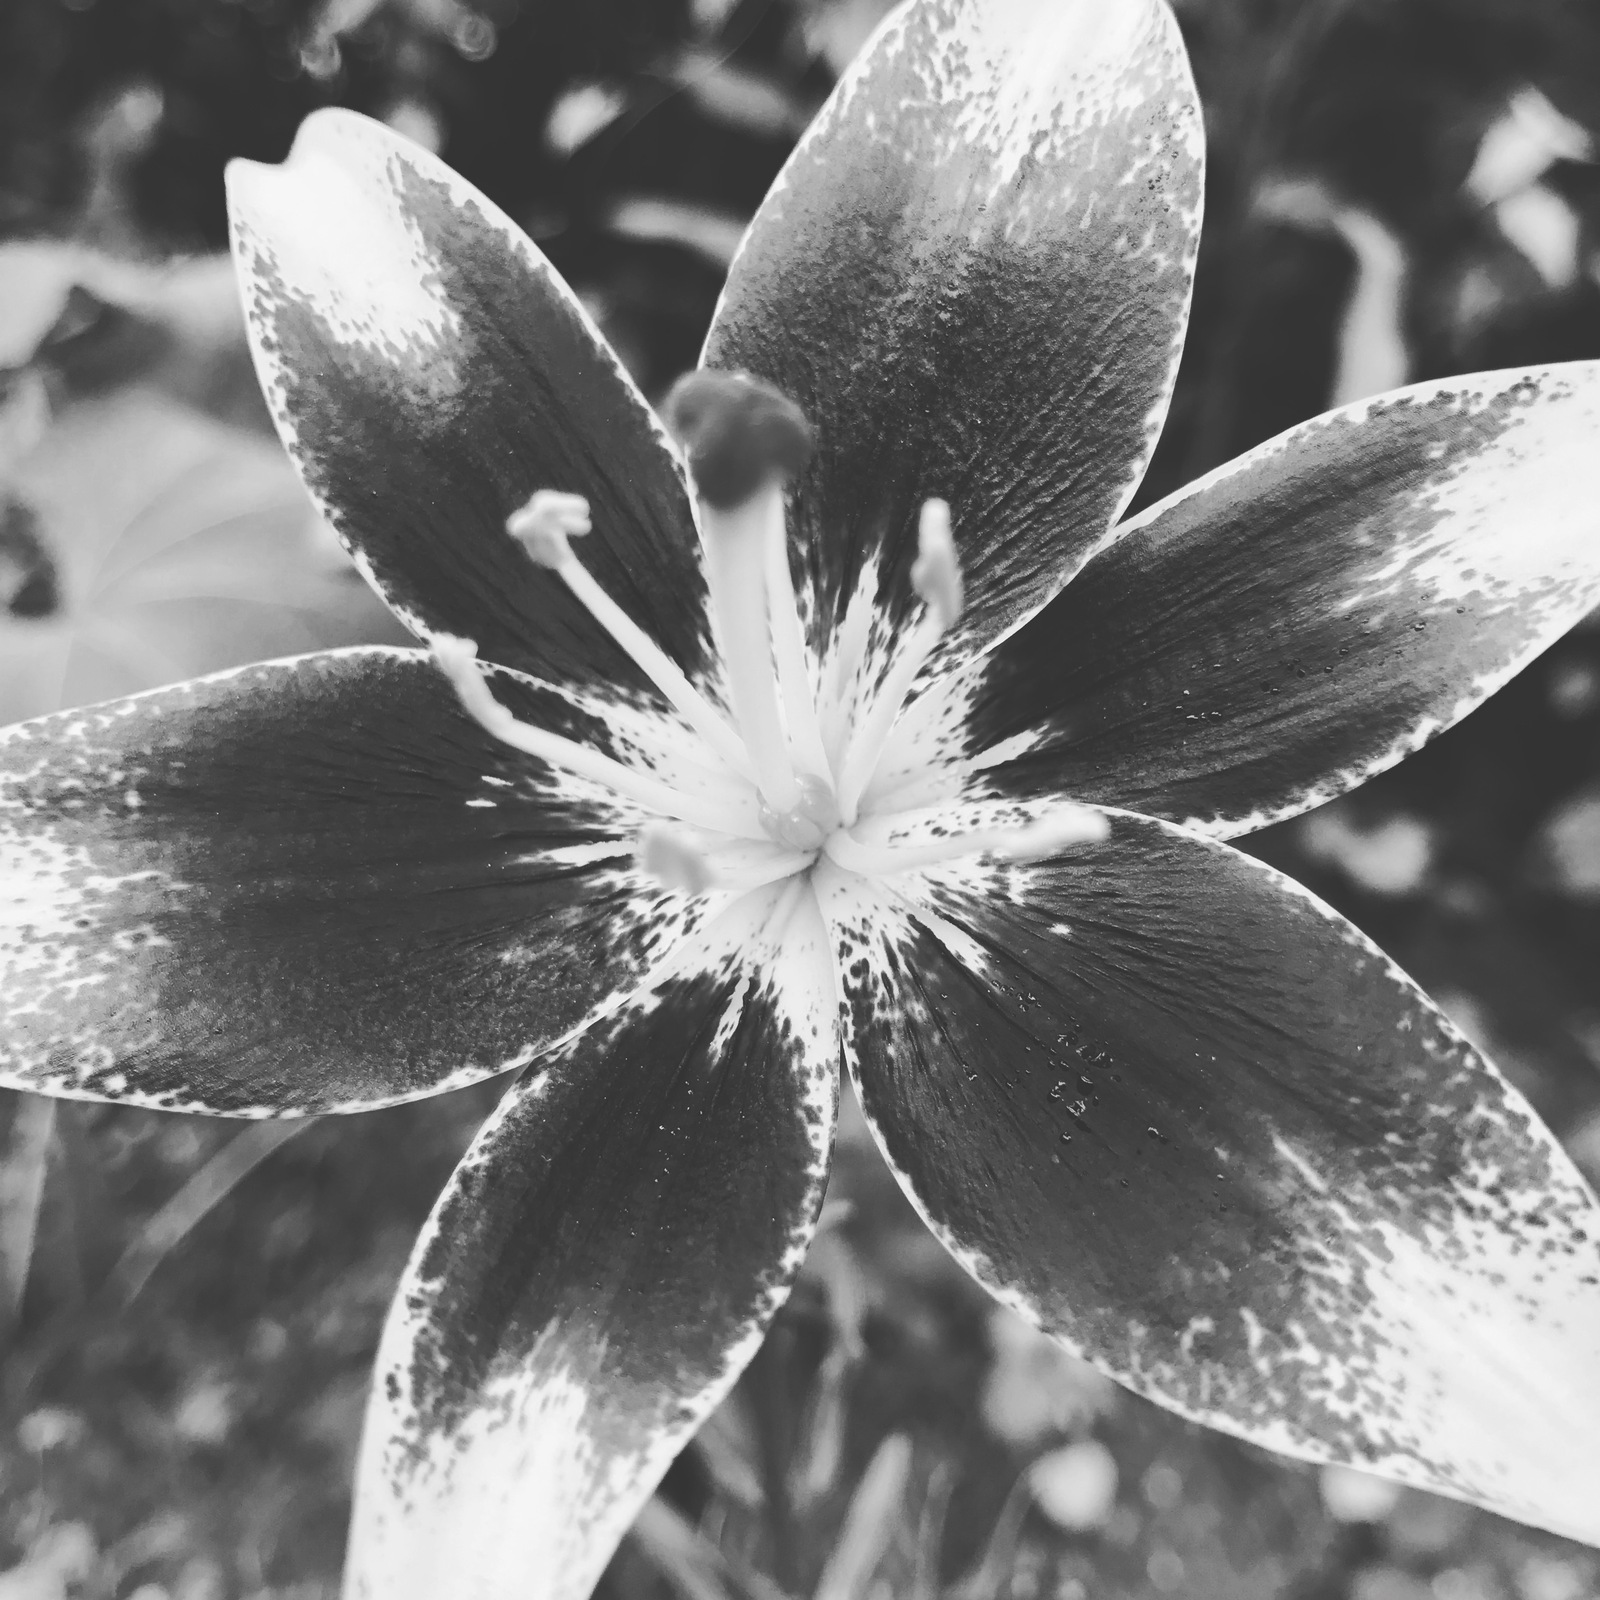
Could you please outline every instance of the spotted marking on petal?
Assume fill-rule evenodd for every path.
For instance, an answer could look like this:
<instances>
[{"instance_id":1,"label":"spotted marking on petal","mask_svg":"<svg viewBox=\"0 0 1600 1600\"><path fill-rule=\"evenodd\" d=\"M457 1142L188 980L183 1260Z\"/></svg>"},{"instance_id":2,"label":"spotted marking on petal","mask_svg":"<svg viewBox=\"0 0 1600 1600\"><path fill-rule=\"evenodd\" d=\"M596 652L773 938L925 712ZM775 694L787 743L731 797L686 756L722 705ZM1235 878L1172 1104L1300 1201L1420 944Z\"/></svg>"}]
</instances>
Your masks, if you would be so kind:
<instances>
[{"instance_id":1,"label":"spotted marking on petal","mask_svg":"<svg viewBox=\"0 0 1600 1600\"><path fill-rule=\"evenodd\" d=\"M942 729L965 723L965 754L1002 793L1058 793L1162 816L1216 836L1233 836L1321 804L1393 764L1472 710L1597 604L1600 590L1600 363L1573 364L1436 381L1343 408L1287 432L1116 529L1067 590L1029 625L928 695L916 717Z\"/></svg>"},{"instance_id":2,"label":"spotted marking on petal","mask_svg":"<svg viewBox=\"0 0 1600 1600\"><path fill-rule=\"evenodd\" d=\"M384 1336L363 1448L346 1591L351 1600L428 1600L442 1592L488 1600L539 1579L541 1600L584 1600L626 1528L682 1445L747 1364L796 1273L813 1229L827 1171L837 1093L837 1006L828 939L811 892L798 880L738 900L618 1014L550 1055L512 1091L467 1155L419 1241Z\"/></svg>"},{"instance_id":3,"label":"spotted marking on petal","mask_svg":"<svg viewBox=\"0 0 1600 1600\"><path fill-rule=\"evenodd\" d=\"M652 695L637 668L553 573L535 566L505 530L506 518L541 487L583 494L594 517L581 557L610 596L692 676L715 675L693 506L684 469L666 432L576 297L524 233L483 195L431 154L378 123L342 109L322 109L303 121L287 162L275 167L235 160L228 170L230 222L256 368L279 431L310 493L373 586L419 638L443 632L476 640L483 658L559 681L623 685Z\"/></svg>"},{"instance_id":4,"label":"spotted marking on petal","mask_svg":"<svg viewBox=\"0 0 1600 1600\"><path fill-rule=\"evenodd\" d=\"M551 683L507 668L491 667L486 674L493 694L519 719L569 738L689 796L709 801L732 811L739 828L732 837L764 843L770 840L760 822L760 795L750 780L730 773L693 727L670 708L626 690ZM556 800L593 807L610 837L633 837L655 814L618 796L600 783L534 763L535 772L524 773L520 783Z\"/></svg>"},{"instance_id":5,"label":"spotted marking on petal","mask_svg":"<svg viewBox=\"0 0 1600 1600\"><path fill-rule=\"evenodd\" d=\"M1181 1414L1302 1458L1366 1466L1593 1543L1600 1539L1590 1460L1600 1397L1600 1205L1525 1103L1378 949L1307 891L1225 846L1122 812L1109 839L1056 862L1012 867L989 892L963 899L947 881L938 897L819 870L815 882L841 961L846 1039L866 1113L908 1193L964 1266L1001 1298L1123 1383Z\"/></svg>"},{"instance_id":6,"label":"spotted marking on petal","mask_svg":"<svg viewBox=\"0 0 1600 1600\"><path fill-rule=\"evenodd\" d=\"M1176 23L1158 0L1104 6L1099 0L920 0L895 12L846 74L770 191L735 259L703 353L707 366L748 368L792 394L818 427L819 451L795 490L796 586L809 596L818 638L840 623L867 565L877 563L880 604L897 627L906 618L919 503L931 494L950 501L968 602L951 648L992 638L1045 600L1076 567L1133 494L1164 416L1185 328L1200 216L1203 149L1198 106Z\"/></svg>"},{"instance_id":7,"label":"spotted marking on petal","mask_svg":"<svg viewBox=\"0 0 1600 1600\"><path fill-rule=\"evenodd\" d=\"M636 871L632 848L645 813L502 747L464 714L427 657L407 650L356 649L255 666L0 731L0 1082L55 1094L254 1117L355 1109L427 1095L525 1065L540 1047L628 995L657 961L728 898L671 895ZM572 733L602 716L618 750L636 743L675 777L672 728L651 728L647 713L498 673L495 687L516 713Z\"/></svg>"}]
</instances>

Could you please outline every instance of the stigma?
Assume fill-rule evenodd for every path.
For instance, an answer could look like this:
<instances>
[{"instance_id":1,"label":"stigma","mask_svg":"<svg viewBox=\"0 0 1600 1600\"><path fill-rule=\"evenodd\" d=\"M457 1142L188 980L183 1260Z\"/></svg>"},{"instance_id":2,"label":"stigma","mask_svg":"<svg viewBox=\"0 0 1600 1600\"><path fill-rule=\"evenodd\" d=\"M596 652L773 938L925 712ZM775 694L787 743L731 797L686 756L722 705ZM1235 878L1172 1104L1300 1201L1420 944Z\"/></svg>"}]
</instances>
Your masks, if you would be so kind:
<instances>
[{"instance_id":1,"label":"stigma","mask_svg":"<svg viewBox=\"0 0 1600 1600\"><path fill-rule=\"evenodd\" d=\"M579 555L593 522L585 497L560 488L540 488L506 520L507 533L578 600L649 678L700 742L706 765L723 776L686 794L661 775L520 722L495 699L469 641L436 636L433 651L465 710L498 740L603 787L649 814L636 839L635 865L665 890L690 895L735 891L806 871L824 854L848 870L880 873L909 870L966 853L1026 859L1104 835L1100 814L1070 804L1020 828L944 838L930 857L927 847L896 851L861 834L865 808L893 731L938 643L960 620L964 589L948 503L933 496L920 504L909 583L922 605L868 681L823 694L821 664L808 645L790 564L785 497L812 458L816 441L802 412L780 391L747 374L700 371L679 380L663 407L694 484L713 633L724 669L722 697L695 683L599 586Z\"/></svg>"}]
</instances>

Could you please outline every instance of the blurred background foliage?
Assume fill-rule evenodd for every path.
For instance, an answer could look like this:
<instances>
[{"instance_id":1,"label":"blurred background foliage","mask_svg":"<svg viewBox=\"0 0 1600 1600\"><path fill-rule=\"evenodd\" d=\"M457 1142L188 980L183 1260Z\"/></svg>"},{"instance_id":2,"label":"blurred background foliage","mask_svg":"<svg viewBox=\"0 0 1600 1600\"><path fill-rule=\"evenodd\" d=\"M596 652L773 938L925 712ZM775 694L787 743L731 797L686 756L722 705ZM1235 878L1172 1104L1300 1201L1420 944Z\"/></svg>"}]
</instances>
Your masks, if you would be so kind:
<instances>
[{"instance_id":1,"label":"blurred background foliage","mask_svg":"<svg viewBox=\"0 0 1600 1600\"><path fill-rule=\"evenodd\" d=\"M693 361L740 229L831 83L887 7L875 0L4 0L0 5L0 723L268 655L400 635L307 507L258 401L226 259L221 170L231 155L279 160L307 110L337 102L380 116L441 153L519 219L573 283L651 395ZM1286 1462L1180 1423L1121 1393L987 1303L910 1215L852 1115L846 1118L823 1233L755 1368L680 1461L606 1578L607 1600L1089 1600L1177 1595L1232 1600L1577 1600L1600 1595L1600 1556L1448 1502ZM334 1595L370 1352L416 1226L496 1092L494 1087L361 1119L246 1127L9 1097L0 1114L0 1600L221 1600ZM1189 349L1144 502L1326 406L1417 378L1527 361L1600 356L1600 10L1591 0L1180 0L1211 140L1209 206ZM1468 722L1360 793L1250 842L1363 924L1429 988L1544 1112L1592 1178L1600 1165L1600 632L1581 627Z\"/></svg>"}]
</instances>

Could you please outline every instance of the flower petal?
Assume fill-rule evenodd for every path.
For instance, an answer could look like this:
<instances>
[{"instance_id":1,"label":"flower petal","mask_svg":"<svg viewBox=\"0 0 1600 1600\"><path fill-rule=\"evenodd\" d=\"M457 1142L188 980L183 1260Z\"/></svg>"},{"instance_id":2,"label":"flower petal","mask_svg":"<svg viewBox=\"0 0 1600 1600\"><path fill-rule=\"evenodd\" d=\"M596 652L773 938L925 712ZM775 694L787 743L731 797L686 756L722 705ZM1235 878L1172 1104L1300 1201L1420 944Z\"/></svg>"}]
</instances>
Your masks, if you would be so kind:
<instances>
[{"instance_id":1,"label":"flower petal","mask_svg":"<svg viewBox=\"0 0 1600 1600\"><path fill-rule=\"evenodd\" d=\"M863 1105L901 1182L954 1255L993 1292L1130 1387L1179 1413L1298 1457L1368 1467L1577 1538L1600 1542L1593 1442L1600 1415L1600 1206L1533 1113L1373 944L1305 890L1231 848L1129 813L1111 813L1112 837L1040 865L894 878L879 889L826 870L818 891L837 940Z\"/></svg>"},{"instance_id":2,"label":"flower petal","mask_svg":"<svg viewBox=\"0 0 1600 1600\"><path fill-rule=\"evenodd\" d=\"M837 1100L838 1024L830 944L810 890L794 879L736 901L636 1002L565 1047L519 1082L470 1150L421 1237L384 1334L364 1440L345 1593L353 1600L428 1600L445 1593L497 1600L537 1592L542 1600L584 1600L638 1509L682 1446L753 1355L804 1254L821 1201Z\"/></svg>"},{"instance_id":3,"label":"flower petal","mask_svg":"<svg viewBox=\"0 0 1600 1600\"><path fill-rule=\"evenodd\" d=\"M281 435L315 499L379 591L421 637L441 631L475 639L484 658L560 681L604 679L642 687L638 672L550 571L534 566L505 531L506 517L540 487L580 493L592 503L594 529L582 544L582 559L605 588L687 671L702 666L708 648L697 543L685 479L651 411L572 294L531 241L481 194L431 155L370 119L331 108L308 116L281 168L234 161L227 176L234 245L258 370Z\"/></svg>"},{"instance_id":4,"label":"flower petal","mask_svg":"<svg viewBox=\"0 0 1600 1600\"><path fill-rule=\"evenodd\" d=\"M1166 817L1223 837L1241 833L1325 802L1396 762L1473 709L1600 601L1600 362L1440 380L1349 406L1296 428L1181 491L1121 529L1063 594L953 690L969 751L1011 746L1011 759L987 769L1001 793L1060 793ZM921 718L953 717L950 691L929 698Z\"/></svg>"},{"instance_id":5,"label":"flower petal","mask_svg":"<svg viewBox=\"0 0 1600 1600\"><path fill-rule=\"evenodd\" d=\"M1200 217L1203 148L1198 106L1177 26L1160 0L918 0L895 15L849 71L769 194L734 263L703 356L709 366L749 369L782 387L808 411L820 434L815 467L798 488L796 509L818 648L863 584L899 619L914 603L909 580L920 500L939 495L951 502L968 599L959 638L988 640L1052 595L1131 498L1165 414L1184 332Z\"/></svg>"},{"instance_id":6,"label":"flower petal","mask_svg":"<svg viewBox=\"0 0 1600 1600\"><path fill-rule=\"evenodd\" d=\"M419 653L375 647L262 664L122 701L27 722L0 732L0 1084L70 1096L252 1116L356 1109L426 1095L519 1066L598 1007L624 998L702 913L639 878L631 864L636 817L497 744L461 711L441 674ZM506 674L496 690L527 717L570 705Z\"/></svg>"}]
</instances>

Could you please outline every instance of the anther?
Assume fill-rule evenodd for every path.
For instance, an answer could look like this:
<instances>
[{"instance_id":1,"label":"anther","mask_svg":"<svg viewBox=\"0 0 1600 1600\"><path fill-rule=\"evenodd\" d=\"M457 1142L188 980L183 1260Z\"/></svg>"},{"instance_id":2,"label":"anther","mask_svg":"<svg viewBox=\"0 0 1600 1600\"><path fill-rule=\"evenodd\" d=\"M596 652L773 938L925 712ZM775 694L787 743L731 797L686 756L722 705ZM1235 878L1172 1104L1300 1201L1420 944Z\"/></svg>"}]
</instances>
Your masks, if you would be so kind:
<instances>
[{"instance_id":1,"label":"anther","mask_svg":"<svg viewBox=\"0 0 1600 1600\"><path fill-rule=\"evenodd\" d=\"M667 888L689 894L701 894L716 886L717 877L706 855L678 829L669 824L652 823L640 832L637 859L640 870Z\"/></svg>"},{"instance_id":2,"label":"anther","mask_svg":"<svg viewBox=\"0 0 1600 1600\"><path fill-rule=\"evenodd\" d=\"M540 565L558 570L575 559L568 542L570 538L588 534L592 527L588 502L582 495L541 488L525 505L507 519L507 531L524 545L532 559Z\"/></svg>"},{"instance_id":3,"label":"anther","mask_svg":"<svg viewBox=\"0 0 1600 1600\"><path fill-rule=\"evenodd\" d=\"M1046 858L1078 845L1103 842L1110 834L1110 822L1104 814L1089 807L1069 803L1064 804L993 846L992 853L1014 860L1023 861Z\"/></svg>"},{"instance_id":4,"label":"anther","mask_svg":"<svg viewBox=\"0 0 1600 1600\"><path fill-rule=\"evenodd\" d=\"M803 411L777 388L746 373L699 370L683 375L671 389L663 406L668 425L683 447L701 500L715 510L731 510L750 500L763 486L795 478L809 462L814 443L812 431Z\"/></svg>"},{"instance_id":5,"label":"anther","mask_svg":"<svg viewBox=\"0 0 1600 1600\"><path fill-rule=\"evenodd\" d=\"M1021 828L990 828L899 844L865 841L848 830L838 830L827 840L823 851L840 867L863 875L880 876L942 864L954 860L985 855L1007 860L1028 861L1052 857L1075 846L1099 842L1109 836L1110 824L1104 813L1069 801ZM879 818L876 832L894 819Z\"/></svg>"}]
</instances>

